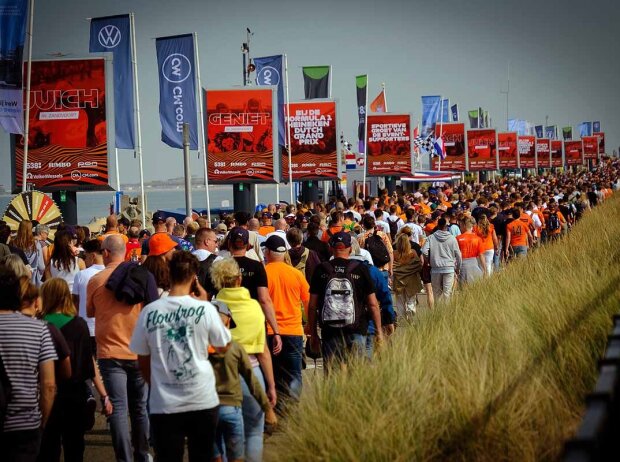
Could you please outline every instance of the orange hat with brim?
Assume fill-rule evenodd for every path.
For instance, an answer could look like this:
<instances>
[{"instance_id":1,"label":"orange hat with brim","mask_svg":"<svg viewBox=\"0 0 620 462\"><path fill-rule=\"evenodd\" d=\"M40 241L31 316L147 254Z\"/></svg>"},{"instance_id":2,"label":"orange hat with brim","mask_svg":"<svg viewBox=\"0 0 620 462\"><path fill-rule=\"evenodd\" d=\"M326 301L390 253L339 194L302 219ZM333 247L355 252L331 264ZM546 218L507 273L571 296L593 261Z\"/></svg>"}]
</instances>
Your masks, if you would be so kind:
<instances>
[{"instance_id":1,"label":"orange hat with brim","mask_svg":"<svg viewBox=\"0 0 620 462\"><path fill-rule=\"evenodd\" d=\"M150 237L149 242L149 255L157 256L162 255L175 248L178 244L166 233L155 233Z\"/></svg>"}]
</instances>

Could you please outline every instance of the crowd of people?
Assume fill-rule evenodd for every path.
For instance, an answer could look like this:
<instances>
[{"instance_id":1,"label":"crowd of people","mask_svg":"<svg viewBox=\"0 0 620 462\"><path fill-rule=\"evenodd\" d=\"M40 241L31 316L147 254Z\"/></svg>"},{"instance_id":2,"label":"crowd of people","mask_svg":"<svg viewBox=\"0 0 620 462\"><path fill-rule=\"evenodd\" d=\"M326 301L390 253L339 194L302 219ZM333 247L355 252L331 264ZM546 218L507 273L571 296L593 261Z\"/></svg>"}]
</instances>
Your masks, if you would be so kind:
<instances>
[{"instance_id":1,"label":"crowd of people","mask_svg":"<svg viewBox=\"0 0 620 462\"><path fill-rule=\"evenodd\" d=\"M325 372L344 366L353 355L369 361L407 317L437 306L454 292L567 233L576 222L620 187L620 162L607 160L592 170L523 178L504 178L484 183L443 184L413 191L382 191L378 196L354 198L334 197L325 203L271 204L257 209L254 214L239 211L211 224L204 218L186 218L182 224L158 211L152 216L152 229L141 229L141 222L110 216L102 233L92 236L86 227L61 225L49 241L50 229L24 219L15 233L4 223L0 224L0 446L4 461L59 461L62 449L65 461L83 461L86 432L92 428L97 406L107 418L117 461L148 461L152 448L158 461L182 461L186 439L189 460L262 461L264 435L300 399L307 360L322 357Z\"/></svg>"}]
</instances>

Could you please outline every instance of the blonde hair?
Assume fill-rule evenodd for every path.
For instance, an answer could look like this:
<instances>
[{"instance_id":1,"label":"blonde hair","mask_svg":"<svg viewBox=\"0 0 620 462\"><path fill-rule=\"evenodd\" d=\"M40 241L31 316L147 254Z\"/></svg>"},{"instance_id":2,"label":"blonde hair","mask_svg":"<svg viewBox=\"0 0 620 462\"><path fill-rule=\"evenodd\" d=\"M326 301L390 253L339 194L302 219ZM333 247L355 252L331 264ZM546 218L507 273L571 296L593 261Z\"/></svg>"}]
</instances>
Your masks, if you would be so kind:
<instances>
[{"instance_id":1,"label":"blonde hair","mask_svg":"<svg viewBox=\"0 0 620 462\"><path fill-rule=\"evenodd\" d=\"M241 274L239 266L234 258L225 258L225 259L214 262L210 269L210 277L216 289L230 288L239 286L239 278Z\"/></svg>"},{"instance_id":2,"label":"blonde hair","mask_svg":"<svg viewBox=\"0 0 620 462\"><path fill-rule=\"evenodd\" d=\"M17 278L26 277L30 278L32 276L31 272L27 266L23 262L20 256L15 254L11 254L3 257L0 263L14 272Z\"/></svg>"},{"instance_id":3,"label":"blonde hair","mask_svg":"<svg viewBox=\"0 0 620 462\"><path fill-rule=\"evenodd\" d=\"M41 288L42 306L42 314L45 315L55 313L59 313L74 317L77 314L67 282L63 279L59 278L52 278L44 283Z\"/></svg>"},{"instance_id":4,"label":"blonde hair","mask_svg":"<svg viewBox=\"0 0 620 462\"><path fill-rule=\"evenodd\" d=\"M38 298L40 294L39 290L31 281L29 277L23 276L20 279L20 290L21 308L30 307Z\"/></svg>"},{"instance_id":5,"label":"blonde hair","mask_svg":"<svg viewBox=\"0 0 620 462\"><path fill-rule=\"evenodd\" d=\"M406 264L410 262L413 258L414 253L412 250L411 243L408 236L406 232L403 232L398 235L395 242L394 260L399 263Z\"/></svg>"},{"instance_id":6,"label":"blonde hair","mask_svg":"<svg viewBox=\"0 0 620 462\"><path fill-rule=\"evenodd\" d=\"M32 221L26 220L22 220L19 225L15 239L12 240L12 244L20 249L24 251L31 251L35 250L35 243L34 239Z\"/></svg>"}]
</instances>

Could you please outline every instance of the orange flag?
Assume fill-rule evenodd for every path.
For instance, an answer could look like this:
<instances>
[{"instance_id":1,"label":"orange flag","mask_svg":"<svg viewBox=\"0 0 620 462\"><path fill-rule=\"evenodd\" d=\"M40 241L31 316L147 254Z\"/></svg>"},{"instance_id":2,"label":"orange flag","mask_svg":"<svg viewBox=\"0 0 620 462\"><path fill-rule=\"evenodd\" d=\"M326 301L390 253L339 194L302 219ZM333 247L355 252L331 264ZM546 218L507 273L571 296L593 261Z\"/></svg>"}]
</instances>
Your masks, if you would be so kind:
<instances>
[{"instance_id":1,"label":"orange flag","mask_svg":"<svg viewBox=\"0 0 620 462\"><path fill-rule=\"evenodd\" d=\"M383 89L376 98L371 102L370 107L370 112L375 113L385 113L386 111L386 106L385 93Z\"/></svg>"}]
</instances>

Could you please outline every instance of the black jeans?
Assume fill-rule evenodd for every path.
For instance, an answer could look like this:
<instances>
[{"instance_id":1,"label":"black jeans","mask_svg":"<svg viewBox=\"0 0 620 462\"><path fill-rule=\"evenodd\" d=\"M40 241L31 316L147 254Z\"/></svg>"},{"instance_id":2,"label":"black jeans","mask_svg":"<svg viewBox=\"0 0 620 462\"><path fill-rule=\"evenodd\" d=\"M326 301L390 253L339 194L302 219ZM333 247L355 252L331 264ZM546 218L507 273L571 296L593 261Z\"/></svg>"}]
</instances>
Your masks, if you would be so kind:
<instances>
[{"instance_id":1,"label":"black jeans","mask_svg":"<svg viewBox=\"0 0 620 462\"><path fill-rule=\"evenodd\" d=\"M35 462L39 451L41 440L41 429L29 430L13 431L4 433L0 432L0 460L8 462Z\"/></svg>"},{"instance_id":2,"label":"black jeans","mask_svg":"<svg viewBox=\"0 0 620 462\"><path fill-rule=\"evenodd\" d=\"M212 462L214 446L220 406L210 409L171 414L150 414L151 429L153 433L155 454L157 462L183 462L184 444L186 436L188 441L188 455L189 462Z\"/></svg>"}]
</instances>

